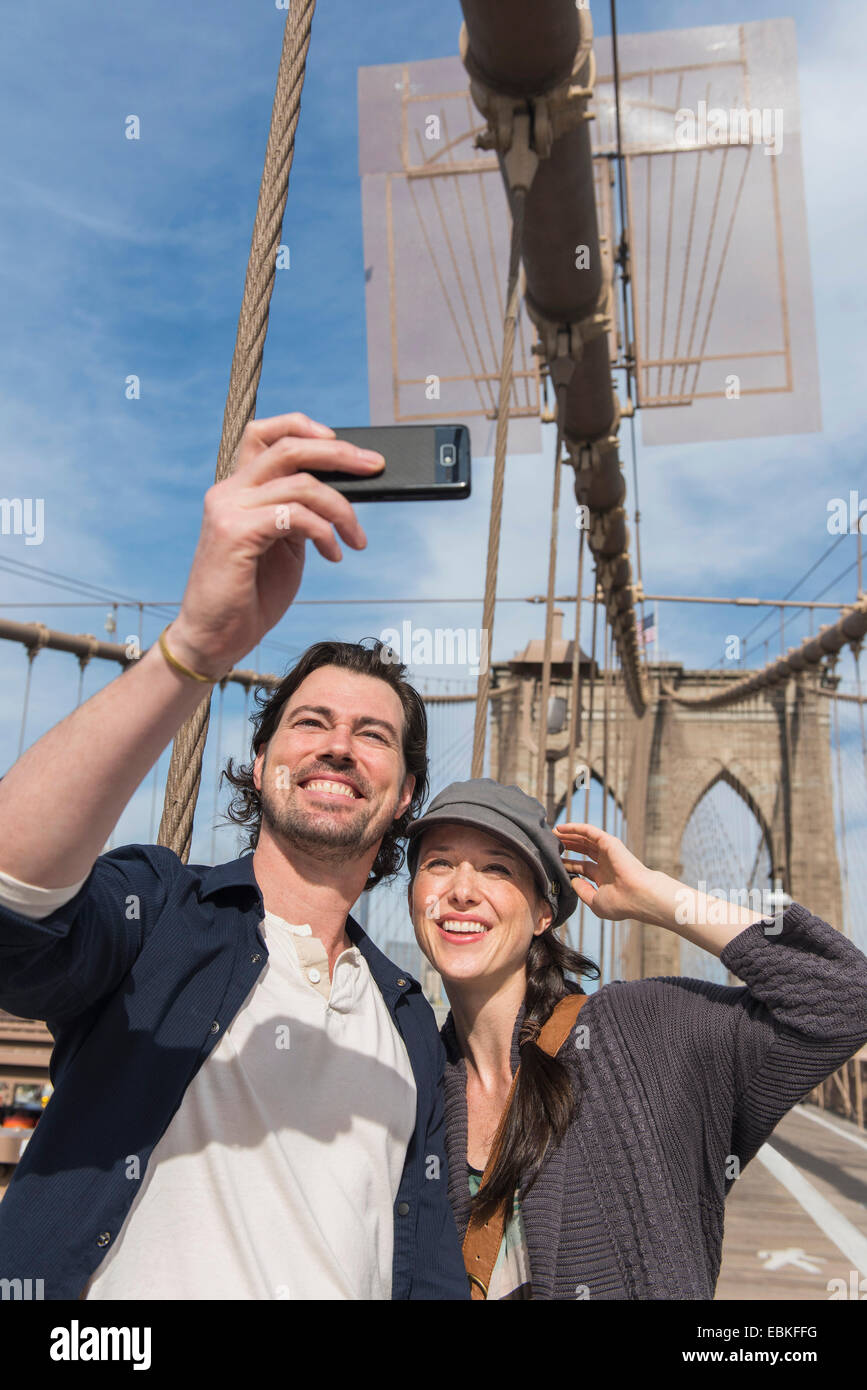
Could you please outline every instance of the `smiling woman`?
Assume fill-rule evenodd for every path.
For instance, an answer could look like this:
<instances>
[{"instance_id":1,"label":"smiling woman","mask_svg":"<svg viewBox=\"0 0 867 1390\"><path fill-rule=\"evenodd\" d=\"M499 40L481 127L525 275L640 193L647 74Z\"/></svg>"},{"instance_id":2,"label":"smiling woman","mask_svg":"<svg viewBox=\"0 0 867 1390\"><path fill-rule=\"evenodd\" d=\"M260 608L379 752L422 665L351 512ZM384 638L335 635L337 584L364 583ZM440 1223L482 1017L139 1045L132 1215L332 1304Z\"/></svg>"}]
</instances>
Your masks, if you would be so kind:
<instances>
[{"instance_id":1,"label":"smiling woman","mask_svg":"<svg viewBox=\"0 0 867 1390\"><path fill-rule=\"evenodd\" d=\"M520 1182L533 1179L549 1144L563 1140L574 1108L573 1082L567 1065L538 1046L539 1033L560 998L579 989L566 975L598 977L597 966L564 944L553 930L573 912L578 900L561 860L562 849L546 824L542 806L519 789L482 779L453 786L435 798L424 817L409 826L410 906L419 946L444 979L466 1062L467 1178L479 1217L492 1216L503 1204L513 1203L486 1296L511 1299L531 1297L530 1273L520 1204L512 1198ZM524 1004L521 1032L521 1063L508 1113L503 1113L513 1085L509 1050L497 1044L511 1034L515 1017ZM504 1121L492 1167L480 1184L502 1116Z\"/></svg>"},{"instance_id":2,"label":"smiling woman","mask_svg":"<svg viewBox=\"0 0 867 1390\"><path fill-rule=\"evenodd\" d=\"M794 902L780 915L767 917L711 898L643 865L620 840L589 824L548 827L542 805L518 788L477 778L448 786L408 828L409 906L419 947L442 976L452 1010L441 1031L448 1058L444 1076L449 1192L475 1299L712 1299L720 1267L725 1197L739 1174L790 1108L867 1040L867 958L839 932ZM737 988L681 977L613 981L586 998L579 1021L570 1015L565 1045L541 1047L547 1022L578 1002L581 977L599 978L597 966L568 947L558 934L580 899L601 916L670 929L717 958L747 985ZM493 1232L490 1275L476 1279L477 1233L484 1224ZM686 894L697 911L681 912ZM712 904L725 910L722 916L703 911ZM581 858L563 860L566 848Z\"/></svg>"},{"instance_id":3,"label":"smiling woman","mask_svg":"<svg viewBox=\"0 0 867 1390\"><path fill-rule=\"evenodd\" d=\"M413 891L426 908L415 929L420 947L445 981L456 1010L492 977L514 985L500 990L494 1007L507 1028L526 994L532 999L522 1027L522 1059L511 1105L512 1077L505 1050L500 1053L501 1070L489 1070L483 1052L476 1057L468 1029L467 1114L467 1160L469 1182L479 1220L489 1219L511 1197L522 1178L533 1176L549 1143L562 1140L571 1116L574 1099L570 1074L562 1062L545 1054L537 1040L541 1027L566 989L566 973L590 973L596 968L549 932L555 913L547 898L551 883L536 871L533 856L507 848L500 836L455 822L435 825L421 835ZM494 1297L530 1297L530 1278L520 1205L515 1201L505 1226L499 1268L491 1275ZM502 1116L504 1125L492 1168L481 1182Z\"/></svg>"}]
</instances>

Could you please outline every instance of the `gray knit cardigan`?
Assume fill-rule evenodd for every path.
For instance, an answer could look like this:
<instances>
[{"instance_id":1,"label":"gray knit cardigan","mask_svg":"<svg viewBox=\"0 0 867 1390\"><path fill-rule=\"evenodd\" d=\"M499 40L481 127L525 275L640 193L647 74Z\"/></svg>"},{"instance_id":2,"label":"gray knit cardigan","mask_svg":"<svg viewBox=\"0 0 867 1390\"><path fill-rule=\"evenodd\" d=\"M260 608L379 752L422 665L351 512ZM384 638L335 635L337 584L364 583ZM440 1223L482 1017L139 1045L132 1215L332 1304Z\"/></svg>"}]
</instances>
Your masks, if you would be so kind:
<instances>
[{"instance_id":1,"label":"gray knit cardigan","mask_svg":"<svg viewBox=\"0 0 867 1390\"><path fill-rule=\"evenodd\" d=\"M735 988L677 976L614 982L599 988L589 999L561 1053L572 1073L580 1103L563 1143L549 1148L535 1183L519 1185L535 1299L711 1300L720 1269L725 1199L735 1180L732 1156L743 1169L791 1107L867 1042L867 957L838 931L795 902L785 910L779 935L766 934L770 920L749 925L724 948L720 959L745 985ZM449 1196L461 1239L468 1221L466 1072L450 1013L441 1031L447 1055L444 1083ZM512 1073L518 1066L523 1004L515 1020L511 1051Z\"/></svg>"}]
</instances>

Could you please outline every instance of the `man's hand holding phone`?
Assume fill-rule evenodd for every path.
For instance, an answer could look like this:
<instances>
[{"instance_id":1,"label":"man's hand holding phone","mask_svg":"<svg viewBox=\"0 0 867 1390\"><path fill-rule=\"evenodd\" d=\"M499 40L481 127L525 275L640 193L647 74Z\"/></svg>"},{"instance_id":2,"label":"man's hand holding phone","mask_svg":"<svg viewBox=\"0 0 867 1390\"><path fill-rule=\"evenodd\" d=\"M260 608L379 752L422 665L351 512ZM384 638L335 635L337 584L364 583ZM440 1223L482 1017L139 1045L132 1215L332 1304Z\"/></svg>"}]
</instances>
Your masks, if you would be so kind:
<instances>
[{"instance_id":1,"label":"man's hand holding phone","mask_svg":"<svg viewBox=\"0 0 867 1390\"><path fill-rule=\"evenodd\" d=\"M223 675L274 627L293 601L301 581L308 538L326 559L337 562L343 557L335 532L352 548L362 550L368 541L349 500L308 470L333 470L367 477L383 471L384 456L337 439L332 429L298 412L250 421L243 432L233 475L209 488L205 495L203 523L178 617L172 622L167 640L177 658L204 674Z\"/></svg>"}]
</instances>

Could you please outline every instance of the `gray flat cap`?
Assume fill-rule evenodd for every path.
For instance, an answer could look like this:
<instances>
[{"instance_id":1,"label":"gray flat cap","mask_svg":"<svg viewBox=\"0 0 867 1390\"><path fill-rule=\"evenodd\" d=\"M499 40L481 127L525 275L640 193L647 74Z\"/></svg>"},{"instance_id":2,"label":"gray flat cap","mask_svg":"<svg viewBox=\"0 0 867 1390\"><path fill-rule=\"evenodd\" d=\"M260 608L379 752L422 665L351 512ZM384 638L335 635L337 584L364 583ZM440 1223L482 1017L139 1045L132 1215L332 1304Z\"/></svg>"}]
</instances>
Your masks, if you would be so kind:
<instances>
[{"instance_id":1,"label":"gray flat cap","mask_svg":"<svg viewBox=\"0 0 867 1390\"><path fill-rule=\"evenodd\" d=\"M411 822L407 828L407 859L411 874L416 872L421 834L436 823L449 822L477 828L499 837L523 857L533 870L542 893L554 912L553 926L560 925L572 915L580 901L571 884L569 875L561 860L564 850L562 843L548 826L544 809L540 802L515 785L503 785L488 777L452 783L434 798L423 815Z\"/></svg>"}]
</instances>

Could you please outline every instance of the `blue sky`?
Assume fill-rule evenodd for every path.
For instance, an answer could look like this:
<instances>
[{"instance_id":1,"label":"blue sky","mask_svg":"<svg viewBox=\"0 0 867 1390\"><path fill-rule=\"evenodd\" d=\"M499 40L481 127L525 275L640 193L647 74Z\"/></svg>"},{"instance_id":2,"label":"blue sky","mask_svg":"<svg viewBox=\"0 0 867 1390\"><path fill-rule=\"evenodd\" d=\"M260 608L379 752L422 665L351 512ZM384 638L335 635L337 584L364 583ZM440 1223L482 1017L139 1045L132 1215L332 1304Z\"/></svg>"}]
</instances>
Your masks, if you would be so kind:
<instances>
[{"instance_id":1,"label":"blue sky","mask_svg":"<svg viewBox=\"0 0 867 1390\"><path fill-rule=\"evenodd\" d=\"M145 7L74 0L60 7L18 6L6 11L0 70L0 128L4 130L0 278L6 330L0 340L1 494L45 498L46 531L41 547L0 535L0 555L144 600L179 600L198 534L202 496L212 479L286 12L268 4L154 2ZM867 181L863 176L863 55L867 21L857 0L825 6L766 2L721 13L710 0L645 5L622 0L617 13L621 33L792 15L797 23L805 188L816 314L824 430L816 435L638 451L643 574L646 591L783 596L828 546L827 501L866 485L863 437L865 278L858 253L867 232ZM283 239L291 247L292 269L277 276L257 412L263 416L298 408L329 423L367 422L367 371L356 98L358 66L453 55L457 50L460 6L330 1L316 12ZM492 465L479 463L470 503L362 509L370 546L333 567L312 551L300 597L481 595ZM546 587L551 442L546 429L544 459L525 459L507 481L500 593L539 593ZM375 635L399 618L432 625L430 607L292 609L257 656L259 669L281 670L295 651L322 637ZM723 609L660 605L661 647L690 667L718 663L725 634L747 632L757 618ZM51 607L75 596L5 571L0 614L101 635L107 607ZM74 706L79 672L73 659L46 651L35 663L27 743ZM0 764L16 756L26 661L21 648L5 643L0 651ZM509 604L498 611L492 656L505 659L543 629L541 609ZM117 830L119 842L149 838L151 790L144 783ZM847 538L798 595L812 597L855 559L855 536ZM575 533L569 506L563 508L558 591L575 589ZM207 771L193 858L210 858L212 773ZM230 750L242 751L241 698L229 691L223 732ZM462 606L435 610L443 626L479 624L482 610ZM842 602L856 593L853 572L824 595ZM91 665L83 689L89 695L115 672ZM132 372L141 378L141 399L126 401L123 381ZM141 140L124 139L124 119L133 112L141 120ZM145 615L144 640L149 645L167 619ZM608 33L608 5L592 7L597 33ZM787 645L808 633L805 616L787 627ZM120 617L120 635L137 630L138 618ZM219 838L217 857L233 853L231 840ZM775 614L760 634L777 641Z\"/></svg>"}]
</instances>

